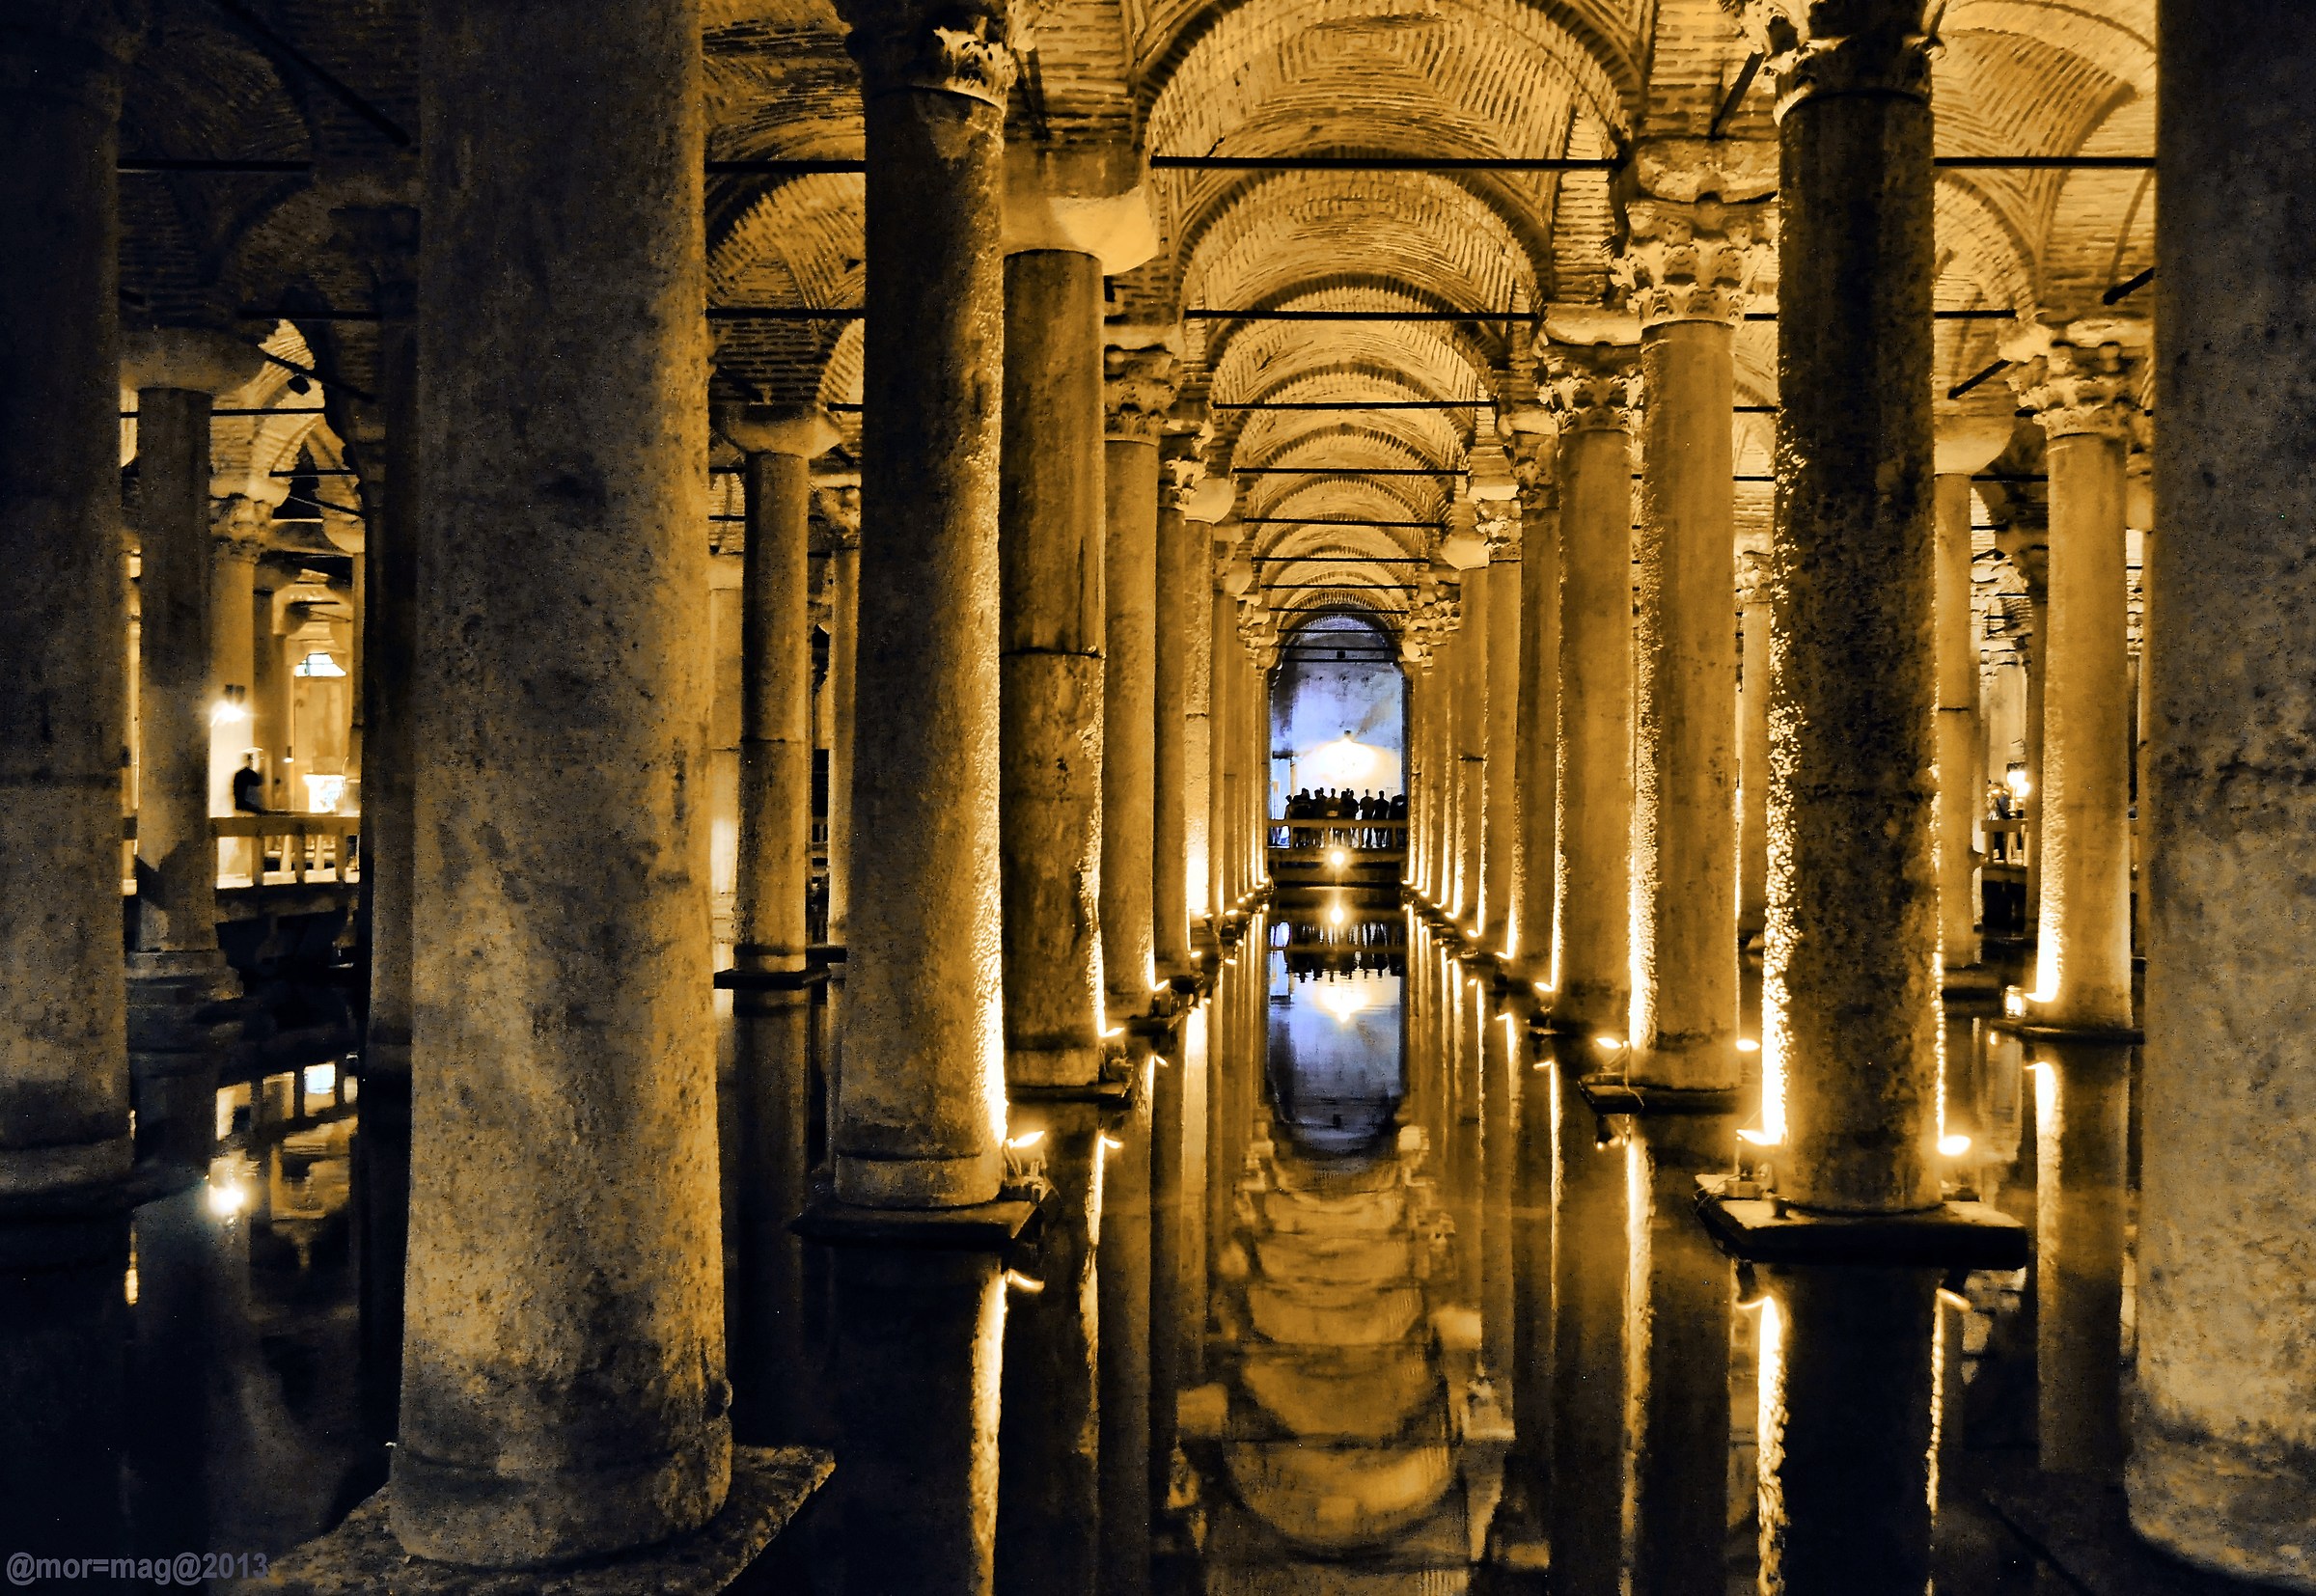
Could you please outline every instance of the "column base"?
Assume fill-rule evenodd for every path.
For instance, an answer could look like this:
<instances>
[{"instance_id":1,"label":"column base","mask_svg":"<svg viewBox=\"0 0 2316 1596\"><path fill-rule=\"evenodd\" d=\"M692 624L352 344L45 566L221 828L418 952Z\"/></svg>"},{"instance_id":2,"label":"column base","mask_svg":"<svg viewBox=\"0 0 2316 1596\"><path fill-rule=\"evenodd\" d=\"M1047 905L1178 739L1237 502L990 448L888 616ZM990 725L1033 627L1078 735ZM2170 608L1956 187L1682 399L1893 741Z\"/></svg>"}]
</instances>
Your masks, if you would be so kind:
<instances>
[{"instance_id":1,"label":"column base","mask_svg":"<svg viewBox=\"0 0 2316 1596\"><path fill-rule=\"evenodd\" d=\"M1596 1075L1581 1078L1576 1087L1586 1105L1598 1115L1703 1115L1735 1114L1741 1108L1741 1088L1675 1088L1632 1082L1622 1077Z\"/></svg>"},{"instance_id":2,"label":"column base","mask_svg":"<svg viewBox=\"0 0 2316 1596\"><path fill-rule=\"evenodd\" d=\"M0 1270L40 1270L127 1257L129 1214L136 1203L164 1193L140 1189L150 1183L131 1175L125 1138L98 1145L116 1150L118 1169L106 1176L45 1189L0 1192Z\"/></svg>"},{"instance_id":3,"label":"column base","mask_svg":"<svg viewBox=\"0 0 2316 1596\"><path fill-rule=\"evenodd\" d=\"M897 1209L866 1207L825 1197L816 1197L789 1226L800 1237L826 1245L950 1251L1003 1251L1019 1236L1035 1213L1036 1204L1025 1198L1006 1197L969 1206L929 1209Z\"/></svg>"},{"instance_id":4,"label":"column base","mask_svg":"<svg viewBox=\"0 0 2316 1596\"><path fill-rule=\"evenodd\" d=\"M1942 995L1946 1002L1993 1002L1999 996L2004 984L1999 971L1983 964L1944 967L1942 972Z\"/></svg>"},{"instance_id":5,"label":"column base","mask_svg":"<svg viewBox=\"0 0 2316 1596\"><path fill-rule=\"evenodd\" d=\"M2001 989L2002 1016L1995 1022L1998 1029L2026 1037L2137 1045L2144 1040L2143 1032L2135 1026L2103 1020L2078 1021L2049 1011L2025 989L2012 984Z\"/></svg>"},{"instance_id":6,"label":"column base","mask_svg":"<svg viewBox=\"0 0 2316 1596\"><path fill-rule=\"evenodd\" d=\"M1711 1185L1700 1175L1696 1207L1702 1225L1725 1253L1743 1262L1806 1265L1855 1264L1892 1267L2007 1270L2025 1267L2030 1259L2030 1234L2016 1219L1983 1202L1952 1201L1919 1212L1887 1215L1821 1214L1793 1208L1775 1196L1745 1197L1726 1195L1733 1183L1727 1176Z\"/></svg>"},{"instance_id":7,"label":"column base","mask_svg":"<svg viewBox=\"0 0 2316 1596\"><path fill-rule=\"evenodd\" d=\"M406 1553L388 1524L391 1486L371 1496L333 1531L272 1561L264 1577L220 1582L221 1590L269 1596L370 1596L390 1590L397 1596L536 1596L550 1589L558 1596L690 1596L725 1590L757 1559L834 1470L831 1454L810 1447L731 1448L731 1480L725 1505L705 1526L663 1543L610 1558L557 1568L549 1577L535 1571L485 1570L427 1561Z\"/></svg>"},{"instance_id":8,"label":"column base","mask_svg":"<svg viewBox=\"0 0 2316 1596\"><path fill-rule=\"evenodd\" d=\"M215 1094L221 1064L240 1037L247 1002L239 994L239 980L220 953L214 951L133 953L128 956L126 1022L132 1107L136 1113L135 1160L140 1167L154 1166L187 1178L206 1170L215 1143Z\"/></svg>"},{"instance_id":9,"label":"column base","mask_svg":"<svg viewBox=\"0 0 2316 1596\"><path fill-rule=\"evenodd\" d=\"M1073 1094L1098 1091L1102 1087L1106 1049L1099 1042L1053 1048L1006 1048L1005 1065L1008 1098L1027 1094Z\"/></svg>"}]
</instances>

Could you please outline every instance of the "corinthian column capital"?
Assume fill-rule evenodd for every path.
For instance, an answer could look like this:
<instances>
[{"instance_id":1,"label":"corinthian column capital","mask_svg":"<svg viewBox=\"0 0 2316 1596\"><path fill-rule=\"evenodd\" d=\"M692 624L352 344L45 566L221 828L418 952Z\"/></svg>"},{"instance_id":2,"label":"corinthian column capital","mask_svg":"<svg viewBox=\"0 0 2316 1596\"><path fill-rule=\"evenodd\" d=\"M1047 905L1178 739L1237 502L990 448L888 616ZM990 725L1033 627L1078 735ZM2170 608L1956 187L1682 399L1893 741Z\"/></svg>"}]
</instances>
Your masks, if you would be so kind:
<instances>
[{"instance_id":1,"label":"corinthian column capital","mask_svg":"<svg viewBox=\"0 0 2316 1596\"><path fill-rule=\"evenodd\" d=\"M865 97L910 89L942 93L983 101L1002 110L1019 69L1006 12L1004 7L963 6L934 9L916 4L872 2L846 7L846 18L851 24L845 46L860 68Z\"/></svg>"},{"instance_id":2,"label":"corinthian column capital","mask_svg":"<svg viewBox=\"0 0 2316 1596\"><path fill-rule=\"evenodd\" d=\"M1553 344L1538 388L1539 401L1553 414L1562 434L1589 430L1630 430L1640 399L1637 345L1599 343L1587 345Z\"/></svg>"},{"instance_id":3,"label":"corinthian column capital","mask_svg":"<svg viewBox=\"0 0 2316 1596\"><path fill-rule=\"evenodd\" d=\"M1938 45L1935 28L1946 0L1722 0L1762 55L1776 92L1776 115L1781 120L1796 104L1816 96L1864 94L1929 98L1932 57Z\"/></svg>"},{"instance_id":4,"label":"corinthian column capital","mask_svg":"<svg viewBox=\"0 0 2316 1596\"><path fill-rule=\"evenodd\" d=\"M1751 303L1755 279L1772 260L1770 205L1765 201L1728 203L1710 197L1686 202L1638 196L1626 203L1623 245L1611 257L1610 279L1625 289L1642 329L1687 319L1736 325Z\"/></svg>"},{"instance_id":5,"label":"corinthian column capital","mask_svg":"<svg viewBox=\"0 0 2316 1596\"><path fill-rule=\"evenodd\" d=\"M1163 347L1129 349L1113 347L1104 352L1104 395L1106 436L1116 439L1156 442L1176 396L1173 353Z\"/></svg>"},{"instance_id":6,"label":"corinthian column capital","mask_svg":"<svg viewBox=\"0 0 2316 1596\"><path fill-rule=\"evenodd\" d=\"M2009 380L2023 406L2031 410L2050 438L2092 434L2131 442L2144 420L2136 395L2149 339L2143 324L2118 321L2083 321L2063 329L2030 327L2003 344L2003 354L2013 362Z\"/></svg>"}]
</instances>

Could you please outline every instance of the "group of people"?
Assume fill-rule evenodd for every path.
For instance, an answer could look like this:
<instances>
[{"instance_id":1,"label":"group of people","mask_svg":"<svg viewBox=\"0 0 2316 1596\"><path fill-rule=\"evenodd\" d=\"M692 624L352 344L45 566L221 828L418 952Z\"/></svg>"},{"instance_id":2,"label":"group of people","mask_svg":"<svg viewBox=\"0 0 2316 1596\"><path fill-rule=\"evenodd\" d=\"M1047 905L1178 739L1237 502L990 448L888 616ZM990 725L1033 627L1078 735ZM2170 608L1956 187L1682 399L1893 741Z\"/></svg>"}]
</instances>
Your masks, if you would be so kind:
<instances>
[{"instance_id":1,"label":"group of people","mask_svg":"<svg viewBox=\"0 0 2316 1596\"><path fill-rule=\"evenodd\" d=\"M1390 848L1398 842L1397 831L1380 829L1387 823L1405 823L1407 816L1406 796L1389 796L1375 791L1356 792L1348 788L1320 790L1302 789L1286 801L1282 818L1289 821L1340 821L1339 827L1282 827L1279 844L1290 847L1316 847L1321 845Z\"/></svg>"}]
</instances>

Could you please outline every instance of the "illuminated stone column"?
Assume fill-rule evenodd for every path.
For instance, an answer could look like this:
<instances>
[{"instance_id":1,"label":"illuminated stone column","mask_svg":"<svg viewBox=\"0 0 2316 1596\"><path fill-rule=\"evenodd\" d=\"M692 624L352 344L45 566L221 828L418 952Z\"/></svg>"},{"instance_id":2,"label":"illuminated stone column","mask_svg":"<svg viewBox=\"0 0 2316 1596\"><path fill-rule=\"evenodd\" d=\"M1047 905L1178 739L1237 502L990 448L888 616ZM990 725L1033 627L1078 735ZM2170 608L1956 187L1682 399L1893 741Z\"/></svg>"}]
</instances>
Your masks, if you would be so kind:
<instances>
[{"instance_id":1,"label":"illuminated stone column","mask_svg":"<svg viewBox=\"0 0 2316 1596\"><path fill-rule=\"evenodd\" d=\"M216 938L219 850L211 833L212 749L220 720L248 714L246 703L222 697L213 679L216 620L209 432L213 397L242 388L262 366L253 346L222 333L173 328L124 340L127 379L137 386L141 635L140 729L142 756L138 819L138 914L128 966L127 1020L139 1158L185 1169L205 1169L214 1139L213 1096L219 1050L228 1039L202 1010L239 992Z\"/></svg>"},{"instance_id":2,"label":"illuminated stone column","mask_svg":"<svg viewBox=\"0 0 2316 1596\"><path fill-rule=\"evenodd\" d=\"M1733 329L1751 298L1751 285L1767 253L1762 204L1727 204L1672 181L1672 173L1644 172L1677 198L1634 198L1626 206L1628 234L1614 265L1640 321L1641 381L1647 399L1639 516L1633 724L1635 797L1632 863L1630 1077L1652 1086L1723 1090L1737 1086L1737 645L1730 609L1735 577Z\"/></svg>"},{"instance_id":3,"label":"illuminated stone column","mask_svg":"<svg viewBox=\"0 0 2316 1596\"><path fill-rule=\"evenodd\" d=\"M1558 759L1558 822L1553 1018L1571 1029L1621 1032L1629 1020L1628 903L1632 791L1632 511L1630 435L1637 360L1632 345L1605 343L1586 347L1556 346L1542 397L1560 424L1561 530Z\"/></svg>"},{"instance_id":4,"label":"illuminated stone column","mask_svg":"<svg viewBox=\"0 0 2316 1596\"><path fill-rule=\"evenodd\" d=\"M1739 777L1740 783L1738 934L1749 946L1761 936L1765 926L1768 864L1768 796L1770 784L1769 684L1772 619L1765 560L1750 550L1738 557L1737 596L1743 639L1739 702Z\"/></svg>"},{"instance_id":5,"label":"illuminated stone column","mask_svg":"<svg viewBox=\"0 0 2316 1596\"><path fill-rule=\"evenodd\" d=\"M852 869L852 805L858 668L860 570L860 535L858 491L850 495L849 515L838 519L827 559L829 647L829 699L832 725L829 738L826 865L828 875L826 935L831 946L848 946ZM841 980L841 967L832 964L832 980Z\"/></svg>"},{"instance_id":6,"label":"illuminated stone column","mask_svg":"<svg viewBox=\"0 0 2316 1596\"><path fill-rule=\"evenodd\" d=\"M1520 672L1522 649L1523 550L1517 521L1497 523L1498 536L1491 537L1488 631L1486 744L1488 757L1484 776L1481 944L1487 950L1510 953L1514 932L1513 890L1519 868Z\"/></svg>"},{"instance_id":7,"label":"illuminated stone column","mask_svg":"<svg viewBox=\"0 0 2316 1596\"><path fill-rule=\"evenodd\" d=\"M273 509L288 491L288 479L275 479L268 486L275 498L234 496L212 514L210 636L212 692L219 708L231 712L211 714L207 795L212 817L234 814L233 777L248 750L260 745L256 666L259 642L254 623L257 566L271 534ZM237 839L221 847L221 873L247 877L255 885L262 875L262 839ZM291 807L297 807L303 793L288 794ZM278 652L273 637L266 637L265 647Z\"/></svg>"},{"instance_id":8,"label":"illuminated stone column","mask_svg":"<svg viewBox=\"0 0 2316 1596\"><path fill-rule=\"evenodd\" d=\"M1158 513L1155 597L1152 897L1154 956L1160 978L1192 974L1191 920L1203 914L1203 766L1207 750L1205 597L1210 584L1208 505L1198 503L1201 489L1182 485L1199 474L1195 436L1183 434L1162 444L1163 483Z\"/></svg>"},{"instance_id":9,"label":"illuminated stone column","mask_svg":"<svg viewBox=\"0 0 2316 1596\"><path fill-rule=\"evenodd\" d=\"M745 1012L773 985L790 986L806 968L812 779L810 549L811 460L840 441L836 427L817 410L781 412L764 406L726 404L715 411L715 428L744 453L743 499L746 521L741 592L737 861L734 904L735 1009Z\"/></svg>"},{"instance_id":10,"label":"illuminated stone column","mask_svg":"<svg viewBox=\"0 0 2316 1596\"><path fill-rule=\"evenodd\" d=\"M1515 459L1521 482L1522 539L1521 612L1515 770L1520 856L1514 915L1518 938L1518 967L1527 980L1549 982L1552 977L1554 907L1558 859L1558 755L1560 583L1560 526L1556 475L1547 444L1531 435Z\"/></svg>"},{"instance_id":11,"label":"illuminated stone column","mask_svg":"<svg viewBox=\"0 0 2316 1596\"><path fill-rule=\"evenodd\" d=\"M1497 577L1486 565L1465 571L1463 587L1464 620L1455 640L1455 844L1451 911L1459 929L1475 934L1484 915L1485 812L1488 757L1491 593Z\"/></svg>"},{"instance_id":12,"label":"illuminated stone column","mask_svg":"<svg viewBox=\"0 0 2316 1596\"><path fill-rule=\"evenodd\" d=\"M0 38L0 391L12 397L0 419L0 1200L37 1198L118 1180L130 1163L120 918L122 751L125 745L127 603L120 533L117 161L121 53L134 38L128 19L105 6L40 5L16 15Z\"/></svg>"},{"instance_id":13,"label":"illuminated stone column","mask_svg":"<svg viewBox=\"0 0 2316 1596\"><path fill-rule=\"evenodd\" d=\"M526 1568L647 1546L700 1526L724 1504L732 1465L725 1375L706 820L706 354L700 21L693 5L614 0L559 18L554 51L537 49L536 15L521 5L431 0L425 7L423 209L428 234L418 288L423 517L414 730L416 870L410 1226L400 1424L389 1489L392 1528L407 1553L455 1564Z\"/></svg>"},{"instance_id":14,"label":"illuminated stone column","mask_svg":"<svg viewBox=\"0 0 2316 1596\"><path fill-rule=\"evenodd\" d=\"M2005 348L2015 362L2015 388L2047 432L2050 506L2047 639L2037 636L2044 671L2038 849L2041 862L2036 977L2026 1017L2039 1024L2080 1031L2128 1030L2132 1024L2130 781L2132 757L2124 465L2131 432L2139 422L2136 390L2147 330L2130 323L2085 320L2056 333L2034 327Z\"/></svg>"},{"instance_id":15,"label":"illuminated stone column","mask_svg":"<svg viewBox=\"0 0 2316 1596\"><path fill-rule=\"evenodd\" d=\"M901 1210L992 1201L1001 1183L1004 1101L999 825L991 796L999 791L999 392L1003 335L1002 106L1017 67L996 15L928 14L872 0L856 14L848 47L861 63L865 84L867 292L860 566L848 941L841 1061L830 1136L838 1200Z\"/></svg>"},{"instance_id":16,"label":"illuminated stone column","mask_svg":"<svg viewBox=\"0 0 2316 1596\"><path fill-rule=\"evenodd\" d=\"M1088 248L1009 249L1005 261L1006 358L1000 470L1001 723L999 806L1006 1075L1016 1084L1087 1084L1100 1073L1101 951L1097 902L1101 878L1103 713L1103 492L1101 303L1102 261ZM1017 172L1008 185L1020 195L1013 207L1042 217L1051 209L1039 185Z\"/></svg>"},{"instance_id":17,"label":"illuminated stone column","mask_svg":"<svg viewBox=\"0 0 2316 1596\"><path fill-rule=\"evenodd\" d=\"M2137 1266L2137 1370L2128 1487L2134 1526L2172 1553L2247 1579L2316 1591L2316 1189L2307 1176L2316 1131L2316 983L2309 980L2309 909L2316 893L2316 572L2308 548L2316 419L2301 398L2316 359L2303 217L2316 201L2316 120L2304 114L2316 55L2316 13L2227 0L2160 14L2164 84L2155 147L2164 204L2157 222L2155 526L2146 588L2153 712L2146 808L2147 977L2140 1091L2142 1137Z\"/></svg>"},{"instance_id":18,"label":"illuminated stone column","mask_svg":"<svg viewBox=\"0 0 2316 1596\"><path fill-rule=\"evenodd\" d=\"M1208 771L1208 886L1210 925L1217 929L1234 903L1230 857L1232 777L1236 762L1231 734L1232 681L1230 652L1236 647L1234 629L1235 598L1218 582L1211 592L1208 632L1208 715L1210 733Z\"/></svg>"},{"instance_id":19,"label":"illuminated stone column","mask_svg":"<svg viewBox=\"0 0 2316 1596\"><path fill-rule=\"evenodd\" d=\"M2008 445L2012 427L2008 416L1969 415L1950 402L1940 406L1936 418L1936 568L1934 581L1938 769L1938 870L1943 979L1951 984L1962 972L1979 973L1976 826L1984 807L1982 728L1979 704L1979 644L1972 601L1971 479Z\"/></svg>"},{"instance_id":20,"label":"illuminated stone column","mask_svg":"<svg viewBox=\"0 0 2316 1596\"><path fill-rule=\"evenodd\" d=\"M1106 351L1104 613L1106 617L1102 729L1099 911L1105 1011L1116 1023L1143 1014L1149 1008L1155 974L1152 894L1154 830L1159 437L1174 391L1168 377L1174 358L1163 348Z\"/></svg>"},{"instance_id":21,"label":"illuminated stone column","mask_svg":"<svg viewBox=\"0 0 2316 1596\"><path fill-rule=\"evenodd\" d=\"M1805 1207L1867 1213L1925 1209L1941 1200L1934 1152L1937 1048L1931 358L1933 247L1929 37L1922 0L1879 0L1799 14L1785 0L1747 0L1743 17L1775 80L1780 142L1779 513L1772 539L1771 718L1780 730L1770 800L1771 853L1764 980L1766 1127L1788 1144L1776 1169L1784 1197Z\"/></svg>"},{"instance_id":22,"label":"illuminated stone column","mask_svg":"<svg viewBox=\"0 0 2316 1596\"><path fill-rule=\"evenodd\" d=\"M1215 784L1214 653L1212 604L1214 580L1212 528L1202 511L1227 512L1227 505L1214 506L1215 497L1228 497L1227 478L1202 484L1184 504L1183 544L1176 556L1186 569L1180 580L1184 726L1184 836L1186 910L1194 947L1218 908L1213 885L1214 854L1213 812Z\"/></svg>"}]
</instances>

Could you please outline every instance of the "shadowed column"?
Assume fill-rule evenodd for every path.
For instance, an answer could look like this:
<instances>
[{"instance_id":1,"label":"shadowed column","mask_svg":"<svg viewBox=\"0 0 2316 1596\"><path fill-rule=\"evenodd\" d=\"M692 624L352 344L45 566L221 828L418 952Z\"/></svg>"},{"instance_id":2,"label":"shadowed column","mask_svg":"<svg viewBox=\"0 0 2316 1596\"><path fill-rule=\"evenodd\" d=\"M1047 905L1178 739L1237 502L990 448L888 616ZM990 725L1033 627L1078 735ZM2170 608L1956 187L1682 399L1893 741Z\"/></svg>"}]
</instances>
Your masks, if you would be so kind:
<instances>
[{"instance_id":1,"label":"shadowed column","mask_svg":"<svg viewBox=\"0 0 2316 1596\"><path fill-rule=\"evenodd\" d=\"M117 325L119 54L132 40L128 20L106 6L44 5L26 8L0 38L0 391L12 397L0 422L0 1199L38 1198L116 1181L129 1171L128 1090L120 923L126 605L120 506Z\"/></svg>"},{"instance_id":2,"label":"shadowed column","mask_svg":"<svg viewBox=\"0 0 2316 1596\"><path fill-rule=\"evenodd\" d=\"M1152 902L1157 539L1160 427L1174 392L1167 379L1174 358L1163 348L1113 349L1105 353L1105 638L1101 783L1100 957L1109 1023L1120 1023L1147 1012L1155 974Z\"/></svg>"},{"instance_id":3,"label":"shadowed column","mask_svg":"<svg viewBox=\"0 0 2316 1596\"><path fill-rule=\"evenodd\" d=\"M430 0L425 8L425 214L431 237L419 281L426 521L416 688L416 877L410 1241L400 1433L390 1484L393 1529L408 1552L448 1562L519 1568L649 1545L703 1524L724 1503L731 1469L720 1263L706 832L706 377L700 21L692 5L613 0L560 19L554 52L538 50L534 11L503 0Z\"/></svg>"},{"instance_id":4,"label":"shadowed column","mask_svg":"<svg viewBox=\"0 0 2316 1596\"><path fill-rule=\"evenodd\" d=\"M2309 978L2310 907L2316 896L2316 563L2310 559L2316 410L2305 398L2316 363L2316 279L2305 270L2306 218L2316 202L2316 11L2219 0L2161 9L2164 91L2158 115L2155 497L2147 625L2152 692L2145 880L2148 932L2137 1273L2137 1366L2128 1485L2134 1526L2174 1554L2251 1579L2316 1592L2316 981Z\"/></svg>"}]
</instances>

